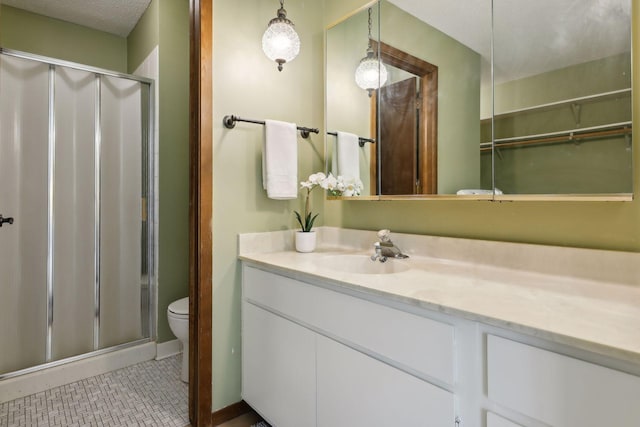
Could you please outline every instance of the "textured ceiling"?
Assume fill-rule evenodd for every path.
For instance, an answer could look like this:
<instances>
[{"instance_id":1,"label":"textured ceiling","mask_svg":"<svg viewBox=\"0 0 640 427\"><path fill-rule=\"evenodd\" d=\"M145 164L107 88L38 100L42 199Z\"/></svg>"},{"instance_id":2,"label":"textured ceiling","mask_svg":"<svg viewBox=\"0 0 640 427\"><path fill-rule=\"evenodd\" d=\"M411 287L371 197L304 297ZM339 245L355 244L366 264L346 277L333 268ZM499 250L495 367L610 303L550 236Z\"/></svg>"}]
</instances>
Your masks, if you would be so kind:
<instances>
[{"instance_id":1,"label":"textured ceiling","mask_svg":"<svg viewBox=\"0 0 640 427\"><path fill-rule=\"evenodd\" d=\"M494 19L496 80L507 81L629 51L631 46L630 26L631 22L631 0L543 0L529 1L493 0ZM445 33L479 53L487 60L491 57L491 2L484 0L453 1L449 0L389 0L395 5Z\"/></svg>"},{"instance_id":2,"label":"textured ceiling","mask_svg":"<svg viewBox=\"0 0 640 427\"><path fill-rule=\"evenodd\" d=\"M0 3L42 15L85 26L124 37L128 36L152 0L0 0Z\"/></svg>"}]
</instances>

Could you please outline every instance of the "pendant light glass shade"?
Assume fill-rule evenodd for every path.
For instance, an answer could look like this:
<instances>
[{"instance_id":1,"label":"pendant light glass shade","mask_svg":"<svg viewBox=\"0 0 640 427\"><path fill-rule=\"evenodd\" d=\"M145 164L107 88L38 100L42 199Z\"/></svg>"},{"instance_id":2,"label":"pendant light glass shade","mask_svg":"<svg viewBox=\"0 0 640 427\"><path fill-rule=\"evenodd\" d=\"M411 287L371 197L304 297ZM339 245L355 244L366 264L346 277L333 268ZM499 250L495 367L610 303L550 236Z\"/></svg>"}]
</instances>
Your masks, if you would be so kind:
<instances>
[{"instance_id":1,"label":"pendant light glass shade","mask_svg":"<svg viewBox=\"0 0 640 427\"><path fill-rule=\"evenodd\" d=\"M358 86L363 89L367 90L369 96L371 97L374 90L378 89L385 84L388 76L387 70L383 63L379 59L377 55L373 50L371 43L371 27L372 23L371 16L372 11L370 7L368 10L368 47L366 51L366 56L362 58L355 72L355 79Z\"/></svg>"},{"instance_id":2,"label":"pendant light glass shade","mask_svg":"<svg viewBox=\"0 0 640 427\"><path fill-rule=\"evenodd\" d=\"M363 89L367 90L370 97L373 91L374 90L379 88L385 84L388 76L387 70L384 65L375 55L372 50L367 50L367 56L360 61L355 73L355 79L358 86Z\"/></svg>"},{"instance_id":3,"label":"pendant light glass shade","mask_svg":"<svg viewBox=\"0 0 640 427\"><path fill-rule=\"evenodd\" d=\"M281 6L277 13L277 17L271 20L262 38L262 47L264 52L268 58L278 63L278 70L282 71L284 63L289 62L295 58L299 53L300 49L300 40L298 35L295 30L293 22L286 18L286 11L283 7L283 0L280 1Z\"/></svg>"}]
</instances>

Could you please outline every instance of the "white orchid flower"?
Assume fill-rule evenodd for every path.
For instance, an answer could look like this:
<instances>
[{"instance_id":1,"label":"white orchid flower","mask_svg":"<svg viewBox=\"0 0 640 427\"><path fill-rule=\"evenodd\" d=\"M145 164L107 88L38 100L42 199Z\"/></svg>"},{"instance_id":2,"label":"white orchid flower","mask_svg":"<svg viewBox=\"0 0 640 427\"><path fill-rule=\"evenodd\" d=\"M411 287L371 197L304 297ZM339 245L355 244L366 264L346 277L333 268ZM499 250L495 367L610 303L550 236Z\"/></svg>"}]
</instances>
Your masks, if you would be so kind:
<instances>
[{"instance_id":1,"label":"white orchid flower","mask_svg":"<svg viewBox=\"0 0 640 427\"><path fill-rule=\"evenodd\" d=\"M337 179L330 172L329 176L324 179L320 184L323 189L328 190L334 190L336 187L337 183Z\"/></svg>"},{"instance_id":2,"label":"white orchid flower","mask_svg":"<svg viewBox=\"0 0 640 427\"><path fill-rule=\"evenodd\" d=\"M318 172L309 176L309 182L310 182L314 185L319 185L323 182L322 181L326 179L326 175L322 172Z\"/></svg>"}]
</instances>

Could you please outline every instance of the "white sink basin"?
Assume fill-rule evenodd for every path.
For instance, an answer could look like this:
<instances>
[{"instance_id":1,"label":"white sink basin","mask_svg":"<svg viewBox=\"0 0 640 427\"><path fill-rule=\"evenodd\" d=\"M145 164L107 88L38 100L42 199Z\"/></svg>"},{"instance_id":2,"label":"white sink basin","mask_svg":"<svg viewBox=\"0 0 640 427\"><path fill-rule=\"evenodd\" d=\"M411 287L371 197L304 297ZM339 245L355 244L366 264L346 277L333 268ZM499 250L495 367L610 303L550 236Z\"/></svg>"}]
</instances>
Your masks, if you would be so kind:
<instances>
[{"instance_id":1,"label":"white sink basin","mask_svg":"<svg viewBox=\"0 0 640 427\"><path fill-rule=\"evenodd\" d=\"M331 270L355 274L391 274L398 273L409 270L410 266L406 260L389 258L386 262L372 261L370 255L356 254L346 254L344 255L332 255L323 257L320 262L322 267Z\"/></svg>"}]
</instances>

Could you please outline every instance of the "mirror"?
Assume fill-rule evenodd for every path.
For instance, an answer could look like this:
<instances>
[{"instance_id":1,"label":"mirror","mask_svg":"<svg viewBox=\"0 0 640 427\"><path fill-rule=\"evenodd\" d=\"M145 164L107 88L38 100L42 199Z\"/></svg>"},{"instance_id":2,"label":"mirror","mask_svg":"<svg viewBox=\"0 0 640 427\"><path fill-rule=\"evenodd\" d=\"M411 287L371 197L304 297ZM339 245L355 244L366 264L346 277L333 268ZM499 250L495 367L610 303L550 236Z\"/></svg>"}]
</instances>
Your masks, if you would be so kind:
<instances>
[{"instance_id":1,"label":"mirror","mask_svg":"<svg viewBox=\"0 0 640 427\"><path fill-rule=\"evenodd\" d=\"M355 149L346 144L342 147L348 152L344 159L346 164L341 172L338 167L338 132L346 132L364 139L373 139L372 124L371 100L367 92L359 87L355 81L355 71L368 46L368 9L363 9L326 31L326 106L325 111L327 136L326 151L327 170L337 176L352 175L347 169L355 170L363 184L361 196L376 195L376 181L371 179L371 170L372 155L371 142L364 142L362 147ZM379 10L378 5L374 3L371 7L371 39L378 40L378 22ZM351 153L351 165L346 157Z\"/></svg>"},{"instance_id":2,"label":"mirror","mask_svg":"<svg viewBox=\"0 0 640 427\"><path fill-rule=\"evenodd\" d=\"M327 131L347 131L376 140L374 144L367 144L359 150L361 180L366 183L362 195L450 195L462 190L477 190L483 188L491 194L491 174L482 182L479 144L481 125L481 91L490 87L490 63L480 52L490 56L490 3L475 1L463 7L473 9L470 25L463 24L465 34L447 34L438 28L453 15L461 15L461 7L445 1L409 2L405 0L394 0L372 4L374 28L379 31L380 43L373 43L388 73L386 83L370 97L354 83L354 71L367 46L367 8L327 29L327 73ZM327 158L331 160L330 171L337 172L335 159L339 157L337 137L327 135ZM431 17L430 24L425 23L424 13ZM490 108L485 113L490 119Z\"/></svg>"},{"instance_id":3,"label":"mirror","mask_svg":"<svg viewBox=\"0 0 640 427\"><path fill-rule=\"evenodd\" d=\"M339 174L340 153L337 137L330 133L347 132L376 141L358 149L359 174L365 185L362 195L387 198L399 197L426 198L456 195L477 198L508 198L514 195L580 195L631 193L631 35L630 0L576 2L572 0L531 2L493 1L494 41L492 35L491 0L470 0L463 5L442 0L383 0L371 3L373 45L387 72L386 82L370 96L355 84L354 72L367 47L368 6L326 29L326 115L328 171ZM426 65L432 72L406 65L410 63ZM410 94L411 101L397 101L402 93Z\"/></svg>"},{"instance_id":4,"label":"mirror","mask_svg":"<svg viewBox=\"0 0 640 427\"><path fill-rule=\"evenodd\" d=\"M516 2L509 0L494 0L495 156L495 186L510 194L557 194L632 193L631 121L631 0L587 0L575 1L541 0L534 2Z\"/></svg>"}]
</instances>

